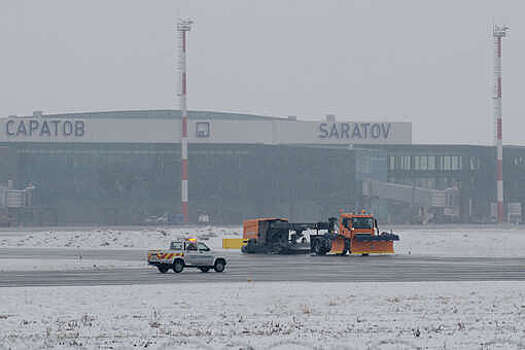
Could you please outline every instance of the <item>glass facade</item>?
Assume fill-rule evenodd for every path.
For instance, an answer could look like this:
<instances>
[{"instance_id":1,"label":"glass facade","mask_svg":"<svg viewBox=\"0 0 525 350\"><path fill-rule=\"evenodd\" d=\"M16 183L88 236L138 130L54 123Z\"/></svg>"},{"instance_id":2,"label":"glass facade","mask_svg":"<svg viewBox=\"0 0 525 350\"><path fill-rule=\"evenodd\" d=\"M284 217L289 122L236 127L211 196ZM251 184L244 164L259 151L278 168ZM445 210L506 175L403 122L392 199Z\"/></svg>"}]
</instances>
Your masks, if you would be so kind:
<instances>
[{"instance_id":1,"label":"glass facade","mask_svg":"<svg viewBox=\"0 0 525 350\"><path fill-rule=\"evenodd\" d=\"M484 222L489 215L490 203L495 201L495 151L493 147L469 146L413 145L381 146L353 148L327 146L288 146L253 144L191 144L189 148L189 181L190 215L194 220L202 213L208 214L213 224L239 224L245 218L266 216L285 217L298 221L322 220L337 214L340 209L371 208L382 218L401 218L401 223L413 216L410 206L402 202L386 202L378 198L364 198L362 181L368 179L437 190L458 189L459 195L453 202L458 204L460 219L466 222ZM11 180L17 190L32 184L36 188L33 199L34 207L47 213L37 224L48 225L101 224L144 224L151 216L180 215L180 149L178 144L117 144L14 143L0 145L0 186ZM525 175L524 169L525 148L506 146L504 156L505 200L511 202L525 203Z\"/></svg>"},{"instance_id":2,"label":"glass facade","mask_svg":"<svg viewBox=\"0 0 525 350\"><path fill-rule=\"evenodd\" d=\"M12 162L0 171L5 178L12 176L17 187L22 188L31 182L35 187L35 207L55 211L57 224L143 224L146 218L166 214L175 215L180 213L180 149L178 144L39 144L19 143L10 145L10 152L15 155ZM330 149L284 146L246 145L194 145L189 147L189 180L190 214L194 218L203 212L209 214L214 223L240 223L243 218L261 216L282 216L305 220L319 220L324 215L331 215L346 203L354 204L358 199L353 152L340 148Z\"/></svg>"}]
</instances>

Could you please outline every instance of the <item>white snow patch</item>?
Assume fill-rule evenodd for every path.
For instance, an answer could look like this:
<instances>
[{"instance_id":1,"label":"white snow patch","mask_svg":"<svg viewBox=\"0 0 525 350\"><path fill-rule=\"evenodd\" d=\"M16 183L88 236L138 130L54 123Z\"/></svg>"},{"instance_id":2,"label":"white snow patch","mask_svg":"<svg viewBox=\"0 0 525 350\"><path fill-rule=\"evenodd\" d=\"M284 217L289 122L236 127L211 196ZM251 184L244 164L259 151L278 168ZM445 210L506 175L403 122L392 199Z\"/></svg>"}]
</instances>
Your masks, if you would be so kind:
<instances>
[{"instance_id":1,"label":"white snow patch","mask_svg":"<svg viewBox=\"0 0 525 350\"><path fill-rule=\"evenodd\" d=\"M222 248L222 238L242 236L242 229L238 227L232 227L196 226L194 227L169 227L120 229L106 228L93 228L69 230L57 230L14 232L3 232L0 236L0 247L13 247L62 248L76 248L87 249L110 248L128 248L151 249L168 248L171 241L187 238L197 238L205 242L213 249Z\"/></svg>"},{"instance_id":2,"label":"white snow patch","mask_svg":"<svg viewBox=\"0 0 525 350\"><path fill-rule=\"evenodd\" d=\"M371 283L253 283L177 284L137 286L57 287L2 288L0 308L0 349L56 348L109 349L149 348L154 349L448 349L523 349L525 345L525 282L481 282Z\"/></svg>"},{"instance_id":3,"label":"white snow patch","mask_svg":"<svg viewBox=\"0 0 525 350\"><path fill-rule=\"evenodd\" d=\"M401 228L394 231L400 235L400 241L395 244L395 249L398 254L411 254L432 256L481 257L521 257L525 256L525 228L520 226L514 226L502 227L490 226L486 227L480 226L460 226L430 227L421 226L415 227Z\"/></svg>"},{"instance_id":4,"label":"white snow patch","mask_svg":"<svg viewBox=\"0 0 525 350\"><path fill-rule=\"evenodd\" d=\"M118 268L143 268L147 266L146 261L132 261L88 259L37 259L33 258L29 259L23 259L18 258L14 259L0 259L0 272L13 271L28 271L32 270L37 271L59 271L82 270L104 270Z\"/></svg>"}]
</instances>

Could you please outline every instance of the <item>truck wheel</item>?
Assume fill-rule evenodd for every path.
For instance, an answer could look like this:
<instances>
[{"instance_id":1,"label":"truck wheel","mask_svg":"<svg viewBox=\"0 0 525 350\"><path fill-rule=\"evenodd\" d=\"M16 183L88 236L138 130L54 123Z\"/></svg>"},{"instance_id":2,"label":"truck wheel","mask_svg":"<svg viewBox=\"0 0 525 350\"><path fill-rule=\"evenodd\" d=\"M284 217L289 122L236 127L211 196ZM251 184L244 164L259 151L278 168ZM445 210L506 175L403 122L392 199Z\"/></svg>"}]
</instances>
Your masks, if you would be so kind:
<instances>
[{"instance_id":1,"label":"truck wheel","mask_svg":"<svg viewBox=\"0 0 525 350\"><path fill-rule=\"evenodd\" d=\"M350 242L349 240L345 238L344 241L344 246L343 250L340 255L341 256L345 256L349 251L350 246Z\"/></svg>"},{"instance_id":2,"label":"truck wheel","mask_svg":"<svg viewBox=\"0 0 525 350\"><path fill-rule=\"evenodd\" d=\"M175 273L179 273L183 271L184 267L184 265L183 261L179 260L176 260L173 265L173 269Z\"/></svg>"},{"instance_id":3,"label":"truck wheel","mask_svg":"<svg viewBox=\"0 0 525 350\"><path fill-rule=\"evenodd\" d=\"M319 255L320 255L320 245L318 240L315 240L313 244L312 250L314 254Z\"/></svg>"},{"instance_id":4,"label":"truck wheel","mask_svg":"<svg viewBox=\"0 0 525 350\"><path fill-rule=\"evenodd\" d=\"M216 261L214 266L214 270L219 273L223 272L225 268L225 261L221 259L220 259Z\"/></svg>"},{"instance_id":5,"label":"truck wheel","mask_svg":"<svg viewBox=\"0 0 525 350\"><path fill-rule=\"evenodd\" d=\"M200 269L203 273L207 273L210 269L210 267L201 267Z\"/></svg>"},{"instance_id":6,"label":"truck wheel","mask_svg":"<svg viewBox=\"0 0 525 350\"><path fill-rule=\"evenodd\" d=\"M321 245L321 242L318 240L316 240L314 244L314 253L318 256L322 256L326 254L326 252Z\"/></svg>"},{"instance_id":7,"label":"truck wheel","mask_svg":"<svg viewBox=\"0 0 525 350\"><path fill-rule=\"evenodd\" d=\"M169 269L168 265L164 264L161 264L157 266L160 273L165 274Z\"/></svg>"}]
</instances>

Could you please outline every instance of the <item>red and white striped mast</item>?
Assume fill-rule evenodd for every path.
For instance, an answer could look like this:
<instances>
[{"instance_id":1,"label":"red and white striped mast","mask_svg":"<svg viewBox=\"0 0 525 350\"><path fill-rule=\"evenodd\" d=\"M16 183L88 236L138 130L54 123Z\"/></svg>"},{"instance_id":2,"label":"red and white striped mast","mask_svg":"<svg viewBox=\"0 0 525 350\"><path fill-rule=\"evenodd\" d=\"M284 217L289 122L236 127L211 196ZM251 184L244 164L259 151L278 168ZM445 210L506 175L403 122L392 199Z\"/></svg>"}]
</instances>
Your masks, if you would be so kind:
<instances>
[{"instance_id":1,"label":"red and white striped mast","mask_svg":"<svg viewBox=\"0 0 525 350\"><path fill-rule=\"evenodd\" d=\"M494 83L493 100L494 104L493 108L494 112L494 117L496 125L495 132L495 142L497 150L497 215L498 223L502 223L504 220L505 211L504 210L504 198L503 175L503 157L502 134L502 59L502 38L506 37L506 31L510 28L500 25L494 25L493 28L494 54Z\"/></svg>"},{"instance_id":2,"label":"red and white striped mast","mask_svg":"<svg viewBox=\"0 0 525 350\"><path fill-rule=\"evenodd\" d=\"M178 50L177 70L178 78L178 90L177 94L178 98L178 106L181 111L182 123L181 148L181 167L182 171L181 178L181 198L184 223L189 223L188 206L188 131L187 108L187 103L186 99L187 93L186 51L186 32L191 30L192 21L187 19L179 19L177 26Z\"/></svg>"}]
</instances>

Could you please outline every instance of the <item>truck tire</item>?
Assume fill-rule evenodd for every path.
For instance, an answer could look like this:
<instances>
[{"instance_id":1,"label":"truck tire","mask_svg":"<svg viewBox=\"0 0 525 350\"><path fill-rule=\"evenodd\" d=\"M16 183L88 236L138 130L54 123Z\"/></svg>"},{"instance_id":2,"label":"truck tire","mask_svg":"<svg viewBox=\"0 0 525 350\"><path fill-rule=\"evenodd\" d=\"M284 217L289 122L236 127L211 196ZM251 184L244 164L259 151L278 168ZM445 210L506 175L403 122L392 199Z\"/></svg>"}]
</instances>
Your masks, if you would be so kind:
<instances>
[{"instance_id":1,"label":"truck tire","mask_svg":"<svg viewBox=\"0 0 525 350\"><path fill-rule=\"evenodd\" d=\"M181 260L177 260L173 263L173 267L172 267L175 273L181 273L183 271L184 267L184 262Z\"/></svg>"},{"instance_id":2,"label":"truck tire","mask_svg":"<svg viewBox=\"0 0 525 350\"><path fill-rule=\"evenodd\" d=\"M201 272L206 273L210 270L210 267L200 267Z\"/></svg>"},{"instance_id":3,"label":"truck tire","mask_svg":"<svg viewBox=\"0 0 525 350\"><path fill-rule=\"evenodd\" d=\"M169 270L169 266L165 264L161 264L157 266L158 269L160 273L164 274L168 272Z\"/></svg>"},{"instance_id":4,"label":"truck tire","mask_svg":"<svg viewBox=\"0 0 525 350\"><path fill-rule=\"evenodd\" d=\"M222 273L224 271L225 267L225 261L223 259L219 259L215 262L214 266L214 270L219 273Z\"/></svg>"},{"instance_id":5,"label":"truck tire","mask_svg":"<svg viewBox=\"0 0 525 350\"><path fill-rule=\"evenodd\" d=\"M318 256L322 256L326 254L326 252L321 245L321 243L319 240L315 240L314 243L313 249L314 253Z\"/></svg>"},{"instance_id":6,"label":"truck tire","mask_svg":"<svg viewBox=\"0 0 525 350\"><path fill-rule=\"evenodd\" d=\"M312 244L311 251L313 253L316 255L320 255L318 254L319 252L319 244L318 240L314 240L311 244Z\"/></svg>"},{"instance_id":7,"label":"truck tire","mask_svg":"<svg viewBox=\"0 0 525 350\"><path fill-rule=\"evenodd\" d=\"M241 247L241 251L242 253L251 254L255 253L255 244L253 240L251 238L246 244Z\"/></svg>"},{"instance_id":8,"label":"truck tire","mask_svg":"<svg viewBox=\"0 0 525 350\"><path fill-rule=\"evenodd\" d=\"M344 246L343 250L340 255L340 256L344 256L349 252L350 248L350 240L346 238L344 240Z\"/></svg>"}]
</instances>

